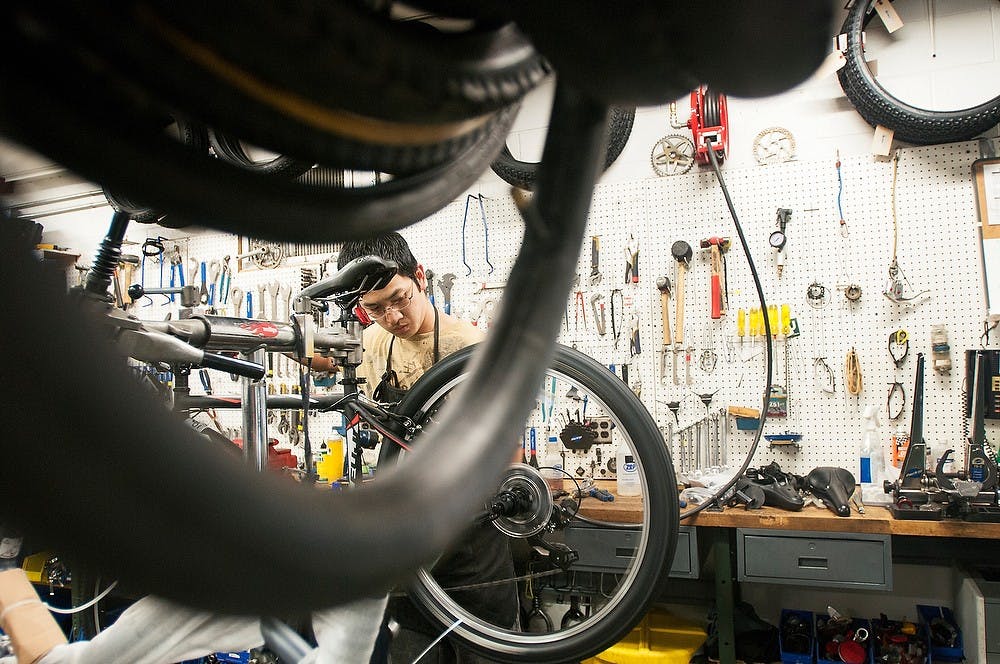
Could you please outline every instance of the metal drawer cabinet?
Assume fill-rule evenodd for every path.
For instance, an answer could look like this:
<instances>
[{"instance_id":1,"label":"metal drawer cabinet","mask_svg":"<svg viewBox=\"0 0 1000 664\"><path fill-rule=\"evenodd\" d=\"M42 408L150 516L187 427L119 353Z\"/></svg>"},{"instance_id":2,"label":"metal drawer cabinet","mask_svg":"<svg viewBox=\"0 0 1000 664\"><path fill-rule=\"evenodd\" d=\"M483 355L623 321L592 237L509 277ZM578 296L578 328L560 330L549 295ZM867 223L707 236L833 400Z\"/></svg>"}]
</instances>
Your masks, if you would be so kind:
<instances>
[{"instance_id":1,"label":"metal drawer cabinet","mask_svg":"<svg viewBox=\"0 0 1000 664\"><path fill-rule=\"evenodd\" d=\"M875 534L788 531L761 529L737 529L738 580L829 587L892 590L892 569L891 540L889 535Z\"/></svg>"},{"instance_id":2,"label":"metal drawer cabinet","mask_svg":"<svg viewBox=\"0 0 1000 664\"><path fill-rule=\"evenodd\" d=\"M637 544L638 532L585 526L573 525L564 531L565 543L572 548L577 548L586 553L572 568L583 571L610 572L621 572L631 563ZM696 528L688 526L680 526L675 554L670 573L670 577L698 579L699 574L699 563Z\"/></svg>"}]
</instances>

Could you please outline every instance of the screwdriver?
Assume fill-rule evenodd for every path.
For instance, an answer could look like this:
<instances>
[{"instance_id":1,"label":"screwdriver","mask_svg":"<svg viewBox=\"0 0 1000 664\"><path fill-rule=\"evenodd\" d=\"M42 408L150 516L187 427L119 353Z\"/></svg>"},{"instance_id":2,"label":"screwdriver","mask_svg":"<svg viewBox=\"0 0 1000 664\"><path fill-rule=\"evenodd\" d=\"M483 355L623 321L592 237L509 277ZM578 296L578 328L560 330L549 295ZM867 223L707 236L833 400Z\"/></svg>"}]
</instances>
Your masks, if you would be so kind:
<instances>
[{"instance_id":1,"label":"screwdriver","mask_svg":"<svg viewBox=\"0 0 1000 664\"><path fill-rule=\"evenodd\" d=\"M744 309L740 308L737 315L737 336L739 337L740 345L742 346L744 337L746 333L746 312Z\"/></svg>"},{"instance_id":2,"label":"screwdriver","mask_svg":"<svg viewBox=\"0 0 1000 664\"><path fill-rule=\"evenodd\" d=\"M782 304L780 309L781 313L781 334L786 337L791 333L790 316L790 304Z\"/></svg>"}]
</instances>

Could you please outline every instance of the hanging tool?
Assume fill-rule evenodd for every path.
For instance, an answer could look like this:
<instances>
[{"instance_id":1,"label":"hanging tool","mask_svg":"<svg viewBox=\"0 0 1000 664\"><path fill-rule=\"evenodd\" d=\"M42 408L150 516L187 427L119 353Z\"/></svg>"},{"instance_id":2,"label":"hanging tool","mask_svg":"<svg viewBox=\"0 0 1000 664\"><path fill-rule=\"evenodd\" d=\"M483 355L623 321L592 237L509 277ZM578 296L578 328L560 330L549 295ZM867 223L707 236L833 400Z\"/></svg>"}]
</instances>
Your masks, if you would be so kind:
<instances>
[{"instance_id":1,"label":"hanging tool","mask_svg":"<svg viewBox=\"0 0 1000 664\"><path fill-rule=\"evenodd\" d=\"M220 280L219 292L221 304L226 305L228 302L231 284L231 272L230 263L231 257L227 254L222 261L222 274Z\"/></svg>"},{"instance_id":2,"label":"hanging tool","mask_svg":"<svg viewBox=\"0 0 1000 664\"><path fill-rule=\"evenodd\" d=\"M661 351L660 374L662 382L666 374L665 370L667 355L673 342L669 318L669 300L671 292L671 284L670 279L666 276L659 276L656 281L656 286L660 293L661 315L663 334L663 343ZM675 383L677 382L676 359L676 355L674 355L674 360L673 370Z\"/></svg>"},{"instance_id":3,"label":"hanging tool","mask_svg":"<svg viewBox=\"0 0 1000 664\"><path fill-rule=\"evenodd\" d=\"M896 420L900 418L905 407L906 400L904 387L901 382L895 380L890 386L886 401L887 415L890 420ZM894 401L896 405L894 408Z\"/></svg>"},{"instance_id":4,"label":"hanging tool","mask_svg":"<svg viewBox=\"0 0 1000 664\"><path fill-rule=\"evenodd\" d=\"M600 237L599 235L591 236L591 265L590 282L592 286L596 286L601 282L602 276L599 267Z\"/></svg>"},{"instance_id":5,"label":"hanging tool","mask_svg":"<svg viewBox=\"0 0 1000 664\"><path fill-rule=\"evenodd\" d=\"M639 329L639 322L637 314L633 314L631 321L630 346L630 357L634 357L637 355L641 354L641 349Z\"/></svg>"},{"instance_id":6,"label":"hanging tool","mask_svg":"<svg viewBox=\"0 0 1000 664\"><path fill-rule=\"evenodd\" d=\"M169 284L169 288L182 287L186 286L183 266L183 261L179 245L174 245L170 260L171 266L171 271ZM175 294L170 294L170 302L175 302Z\"/></svg>"},{"instance_id":7,"label":"hanging tool","mask_svg":"<svg viewBox=\"0 0 1000 664\"><path fill-rule=\"evenodd\" d=\"M482 194L475 195L469 194L467 196L462 228L462 261L467 270L467 276L472 274L472 267L467 263L466 244L466 228L469 209L469 205L472 200L478 200L484 231L485 261L489 267L488 274L493 274L495 268L490 261L489 254L489 248L488 227L483 200Z\"/></svg>"},{"instance_id":8,"label":"hanging tool","mask_svg":"<svg viewBox=\"0 0 1000 664\"><path fill-rule=\"evenodd\" d=\"M672 255L677 262L677 283L675 303L675 324L673 330L674 351L675 355L674 362L676 366L676 355L682 348L684 333L684 312L685 278L693 253L691 245L685 241L679 240L673 243L671 249ZM688 384L690 384L690 348L687 355L688 364L687 368ZM678 380L675 371L673 383L677 384Z\"/></svg>"},{"instance_id":9,"label":"hanging tool","mask_svg":"<svg viewBox=\"0 0 1000 664\"><path fill-rule=\"evenodd\" d=\"M606 327L605 306L602 300L603 296L599 293L595 293L591 298L591 303L593 318L597 331L600 336L604 336L606 333Z\"/></svg>"},{"instance_id":10,"label":"hanging tool","mask_svg":"<svg viewBox=\"0 0 1000 664\"><path fill-rule=\"evenodd\" d=\"M583 330L587 329L586 313L585 300L583 291L577 290L574 296L574 329L579 330L579 320L582 315L583 321Z\"/></svg>"},{"instance_id":11,"label":"hanging tool","mask_svg":"<svg viewBox=\"0 0 1000 664\"><path fill-rule=\"evenodd\" d=\"M614 348L617 349L618 343L624 324L624 298L621 289L614 289L611 294L610 298L611 302L611 320ZM615 305L616 295L619 303L617 310Z\"/></svg>"},{"instance_id":12,"label":"hanging tool","mask_svg":"<svg viewBox=\"0 0 1000 664\"><path fill-rule=\"evenodd\" d=\"M439 289L440 289L444 298L444 302L443 309L446 314L451 314L451 292L456 276L452 273L446 273L438 282Z\"/></svg>"},{"instance_id":13,"label":"hanging tool","mask_svg":"<svg viewBox=\"0 0 1000 664\"><path fill-rule=\"evenodd\" d=\"M786 227L791 218L792 210L783 208L778 208L776 225L779 230L772 232L769 238L769 244L775 251L775 261L777 272L777 276L781 278L787 257L786 248L787 239L786 234Z\"/></svg>"},{"instance_id":14,"label":"hanging tool","mask_svg":"<svg viewBox=\"0 0 1000 664\"><path fill-rule=\"evenodd\" d=\"M711 318L716 320L725 314L726 307L724 295L725 291L724 262L723 256L729 248L731 242L729 238L715 236L700 241L700 247L711 251L711 275L710 298Z\"/></svg>"},{"instance_id":15,"label":"hanging tool","mask_svg":"<svg viewBox=\"0 0 1000 664\"><path fill-rule=\"evenodd\" d=\"M229 296L232 301L233 309L236 316L239 316L242 309L243 300L244 294L241 288L235 286L231 288Z\"/></svg>"},{"instance_id":16,"label":"hanging tool","mask_svg":"<svg viewBox=\"0 0 1000 664\"><path fill-rule=\"evenodd\" d=\"M209 263L209 282L207 303L210 307L215 305L217 282L221 273L222 265L220 260L214 260Z\"/></svg>"},{"instance_id":17,"label":"hanging tool","mask_svg":"<svg viewBox=\"0 0 1000 664\"><path fill-rule=\"evenodd\" d=\"M852 396L857 396L863 391L863 379L861 367L857 352L853 346L847 354L845 360L845 391Z\"/></svg>"},{"instance_id":18,"label":"hanging tool","mask_svg":"<svg viewBox=\"0 0 1000 664\"><path fill-rule=\"evenodd\" d=\"M425 269L425 277L427 285L427 292L429 300L432 306L435 306L434 285L434 272L429 269Z\"/></svg>"},{"instance_id":19,"label":"hanging tool","mask_svg":"<svg viewBox=\"0 0 1000 664\"><path fill-rule=\"evenodd\" d=\"M631 234L625 250L626 258L625 283L638 283L639 279L639 265L638 263L639 249L638 243Z\"/></svg>"},{"instance_id":20,"label":"hanging tool","mask_svg":"<svg viewBox=\"0 0 1000 664\"><path fill-rule=\"evenodd\" d=\"M901 368L904 361L908 354L909 347L908 332L903 329L899 329L889 334L888 347L889 353L896 367Z\"/></svg>"},{"instance_id":21,"label":"hanging tool","mask_svg":"<svg viewBox=\"0 0 1000 664\"><path fill-rule=\"evenodd\" d=\"M257 289L258 295L258 301L257 305L259 310L257 312L257 318L262 319L266 319L267 317L266 304L265 304L268 291L268 287L266 283L259 284Z\"/></svg>"},{"instance_id":22,"label":"hanging tool","mask_svg":"<svg viewBox=\"0 0 1000 664\"><path fill-rule=\"evenodd\" d=\"M277 308L279 296L280 283L277 281L269 283L268 290L271 305L269 313L270 315L270 320L281 320L279 317Z\"/></svg>"}]
</instances>

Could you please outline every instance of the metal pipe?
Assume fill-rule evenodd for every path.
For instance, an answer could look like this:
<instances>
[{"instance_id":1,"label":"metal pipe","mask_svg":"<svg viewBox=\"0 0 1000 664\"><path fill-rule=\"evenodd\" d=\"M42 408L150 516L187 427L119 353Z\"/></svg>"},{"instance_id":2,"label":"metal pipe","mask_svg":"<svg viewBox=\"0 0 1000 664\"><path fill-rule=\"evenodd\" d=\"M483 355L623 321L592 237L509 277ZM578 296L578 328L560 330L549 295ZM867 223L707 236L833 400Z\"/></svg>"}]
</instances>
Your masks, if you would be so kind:
<instances>
[{"instance_id":1,"label":"metal pipe","mask_svg":"<svg viewBox=\"0 0 1000 664\"><path fill-rule=\"evenodd\" d=\"M250 468L258 472L264 472L267 468L267 425L266 416L267 404L266 381L244 378L242 384L242 402L245 406L242 411L243 425L243 452L245 461ZM262 348L245 353L245 359L263 365L266 361L266 353Z\"/></svg>"}]
</instances>

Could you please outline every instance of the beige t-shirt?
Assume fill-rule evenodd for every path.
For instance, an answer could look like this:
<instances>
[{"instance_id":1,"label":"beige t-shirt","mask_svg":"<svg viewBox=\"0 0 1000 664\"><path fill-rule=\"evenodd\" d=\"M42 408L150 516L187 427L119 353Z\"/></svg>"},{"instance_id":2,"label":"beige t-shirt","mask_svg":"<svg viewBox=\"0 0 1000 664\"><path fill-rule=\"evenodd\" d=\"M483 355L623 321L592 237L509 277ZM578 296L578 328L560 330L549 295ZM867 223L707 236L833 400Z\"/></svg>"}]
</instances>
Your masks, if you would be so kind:
<instances>
[{"instance_id":1,"label":"beige t-shirt","mask_svg":"<svg viewBox=\"0 0 1000 664\"><path fill-rule=\"evenodd\" d=\"M407 389L434 364L434 330L405 339L396 338L392 346L391 368L396 372L400 388ZM386 369L386 360L393 335L377 324L373 324L363 332L363 360L357 371L357 376L366 379L366 383L358 388L370 396L379 383ZM485 332L463 320L446 315L439 311L439 359L443 359L456 351L484 340Z\"/></svg>"}]
</instances>

